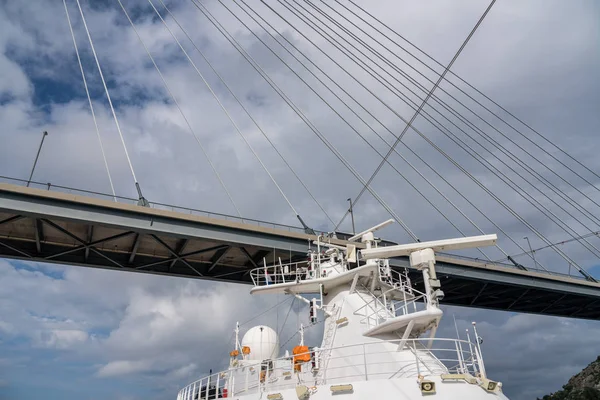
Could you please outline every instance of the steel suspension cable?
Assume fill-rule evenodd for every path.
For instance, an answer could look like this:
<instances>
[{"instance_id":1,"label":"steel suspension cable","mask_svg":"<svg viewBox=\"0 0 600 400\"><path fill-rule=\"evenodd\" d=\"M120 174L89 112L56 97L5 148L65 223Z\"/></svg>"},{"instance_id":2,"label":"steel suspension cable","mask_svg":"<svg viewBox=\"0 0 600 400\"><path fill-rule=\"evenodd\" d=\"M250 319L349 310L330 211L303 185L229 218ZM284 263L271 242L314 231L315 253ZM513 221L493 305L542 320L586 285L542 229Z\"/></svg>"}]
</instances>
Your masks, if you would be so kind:
<instances>
[{"instance_id":1,"label":"steel suspension cable","mask_svg":"<svg viewBox=\"0 0 600 400\"><path fill-rule=\"evenodd\" d=\"M458 168L514 216L543 240L549 243L545 237L536 229L511 208L497 196L487 188L465 169L418 130L414 127L410 127L416 132L441 154ZM314 46L321 51L339 67L343 70L352 78L392 111L396 115L405 122L407 122L386 103L354 77L337 62L325 52L316 45ZM559 249L554 249L557 253L568 262L574 263L581 273L589 279L594 279L588 274L578 265ZM297 32L314 45L314 43L292 24L284 18L276 11L262 0L261 1L269 8L292 27ZM287 6L285 7L302 20L302 19ZM305 20L303 20L307 25L311 26L311 24ZM280 0L278 1L283 4Z\"/></svg>"},{"instance_id":2,"label":"steel suspension cable","mask_svg":"<svg viewBox=\"0 0 600 400\"><path fill-rule=\"evenodd\" d=\"M590 232L595 232L588 227L578 219L570 213L559 204L540 190L534 185L527 181L524 177L514 170L511 166L507 164L499 158L497 159L514 172L520 177L531 185L536 190L541 194L547 196L549 200L559 207L559 208L565 212L572 218L579 223ZM589 250L596 256L600 256L600 251L592 244L586 239L582 239L587 245L582 244L585 248ZM545 210L549 212L558 220L570 231L574 232L573 238L580 235L572 229L553 213L549 210L542 206ZM484 150L488 151L492 156L495 156L491 151L484 146L479 143L469 135L463 130L457 126L460 130L481 146ZM536 202L541 205L542 204L538 202L532 196L531 198ZM329 21L335 24L337 22L331 19ZM310 15L314 18L317 18L312 14ZM310 0L304 0L309 3L310 3ZM509 179L506 175L502 175ZM514 183L512 179L510 183ZM565 229L564 230L568 232L569 232ZM388 84L390 83L386 81Z\"/></svg>"},{"instance_id":3,"label":"steel suspension cable","mask_svg":"<svg viewBox=\"0 0 600 400\"><path fill-rule=\"evenodd\" d=\"M63 2L71 36L73 41L75 51L84 86L90 109L96 133L98 139L102 157L109 181L114 202L117 202L117 199L112 179L107 160L96 117L84 70L78 48L70 17L67 5L65 0Z\"/></svg>"},{"instance_id":4,"label":"steel suspension cable","mask_svg":"<svg viewBox=\"0 0 600 400\"><path fill-rule=\"evenodd\" d=\"M212 63L208 59L205 54L196 44L162 0L159 0L162 5L188 39L193 46L202 57L207 64L234 98L261 133L278 155L295 177L297 179L333 226L336 226L332 219L304 182L298 175L268 136L252 115L247 108L233 91L218 71L214 67Z\"/></svg>"},{"instance_id":5,"label":"steel suspension cable","mask_svg":"<svg viewBox=\"0 0 600 400\"><path fill-rule=\"evenodd\" d=\"M504 154L515 162L535 178L589 219L593 219L596 224L600 223L600 219L578 203L538 172L515 156L497 141L489 136L480 128L458 113L455 109L441 101L435 94L432 99L472 129ZM427 89L417 81L412 78L379 52L367 44L361 39L309 1L304 0L333 23L339 27L352 37L364 47L381 59L389 66L394 69L425 93L429 93ZM381 43L329 5L325 3L323 3L341 17L350 23L387 50L391 52L391 50ZM374 61L367 56L368 59L384 71L397 82L419 98L419 96L407 86ZM538 162L541 163L537 158L488 123L489 127L490 126ZM465 132L446 116L436 109L431 104L427 104L430 108L456 127L466 134ZM599 206L596 202L567 181L565 182L593 203ZM449 94L453 99L473 113L473 111ZM383 79L391 86L394 87L384 77ZM428 78L417 70L419 74L427 79ZM487 151L490 151L484 146L480 145ZM354 48L360 52L354 45L350 44ZM515 172L510 165L505 164ZM544 165L545 169L550 169L548 166ZM523 179L529 183L526 179L517 173ZM495 154L490 152L492 156L497 157ZM367 64L361 60L362 64ZM395 86L393 90L398 90ZM439 89L447 93L442 88ZM560 175L561 180L565 181ZM399 59L405 63L405 60ZM423 113L428 115L424 110ZM471 137L472 140L477 141Z\"/></svg>"},{"instance_id":6,"label":"steel suspension cable","mask_svg":"<svg viewBox=\"0 0 600 400\"><path fill-rule=\"evenodd\" d=\"M531 200L530 200L526 198L523 196L527 201L552 220L547 214L534 204L533 204L532 200L538 204L547 212L548 212L557 220L553 220L558 226L566 232L571 234L572 237L576 237L580 235L577 232L572 229L557 216L553 212L549 210L541 204L541 203L531 196L526 192L523 192L527 195ZM600 256L600 250L598 249L586 239L582 239L585 243L586 244L580 243L584 248L585 248L591 252L595 256ZM584 224L571 214L563 208L551 198L548 198L555 204L564 211L570 216L585 227L585 224ZM465 142L459 139L449 131L448 132L448 133L458 140L470 149L475 156L473 157L480 157L478 153L477 153L468 145L464 143ZM484 162L485 162L490 165L494 169L486 168L489 170L497 176L500 177L492 170L495 170L499 172L500 172L497 168L493 167L488 161L482 158ZM312 17L311 21L321 21L313 14L309 12L310 16L311 17ZM516 185L513 181L504 174L501 173L502 176L507 179L514 185ZM457 126L458 130L459 129L473 140L475 141L475 139L474 139L463 130ZM538 189L538 188L533 185L532 186L533 188L538 191L543 195L546 195ZM514 187L515 186L509 186L518 192L518 186ZM349 54L343 53L346 54L352 61L354 57L347 55ZM416 105L416 103L412 102L409 98L407 104L410 102ZM502 162L508 167L511 168L511 167L499 159ZM464 147L459 145L464 150L468 152ZM591 229L587 228L590 232L594 232ZM389 85L392 85L387 81L386 79L386 83ZM392 92L394 91L387 87L387 88ZM519 175L519 176L527 182L523 177ZM457 145L456 140L452 139ZM503 180L503 181L508 185L508 184L509 183ZM442 132L447 129L441 130L443 129L440 129ZM340 50L341 49L337 46L338 50ZM381 78L382 77L378 74L379 78ZM339 42L335 42L339 45ZM490 151L488 150L484 147L485 150ZM383 84L380 80L379 82ZM495 155L490 152L490 154ZM334 22L336 21L332 21L330 22ZM366 70L364 67L362 68ZM434 126L436 125L432 123ZM574 235L573 233L569 232L574 232ZM325 36L324 37L327 39ZM560 221L558 222L555 221Z\"/></svg>"},{"instance_id":7,"label":"steel suspension cable","mask_svg":"<svg viewBox=\"0 0 600 400\"><path fill-rule=\"evenodd\" d=\"M208 82L198 68L172 31L168 26L160 13L153 4L152 0L147 0L162 22L197 73L211 93L238 133L255 157L259 162L271 180L296 216L303 224L306 230L308 228L303 222L298 213L289 200L266 166L248 141L227 109L223 104Z\"/></svg>"},{"instance_id":8,"label":"steel suspension cable","mask_svg":"<svg viewBox=\"0 0 600 400\"><path fill-rule=\"evenodd\" d=\"M248 9L241 7L237 1L233 0L236 5L243 11L274 40L300 64L343 104L368 128L385 143L389 146L391 146L378 132L330 88L299 59L290 51L253 16L247 11L250 10L254 14L273 30L278 33L269 22L263 18L247 4L244 0L240 0ZM317 92L286 62L282 59L280 55L271 48L242 21L229 8L224 6L241 23L293 73L309 88L364 141L383 159L382 154L374 148L372 144L353 126L344 118ZM394 150L395 153L399 156L456 210L478 230L483 234L483 230L478 226L428 179L411 163L401 154ZM461 234L465 236L464 232L458 227L426 196L392 164L388 160L388 164L412 187ZM323 74L350 97L359 104L353 97L342 88L325 73L304 54L285 38L282 34L278 34L282 37L300 54L310 62ZM393 133L366 109L364 109L370 116L376 120L393 135ZM498 247L501 252L508 256L505 251ZM487 259L487 255L482 251L481 252Z\"/></svg>"},{"instance_id":9,"label":"steel suspension cable","mask_svg":"<svg viewBox=\"0 0 600 400\"><path fill-rule=\"evenodd\" d=\"M535 185L530 182L513 168L488 149L488 148L481 144L475 139L455 124L442 114L440 113L446 119L472 140L480 146L486 151L489 152L492 157L496 157L499 161L512 171L523 180L531 185L533 189L537 191L544 196L545 196L553 203L566 213L590 232L594 231L588 227L581 221L544 192L543 192ZM485 139L502 152L514 161L521 165L523 164L523 162L506 152L503 147L493 140L488 137L485 132L481 131ZM394 91L397 91L396 95L400 97L407 97L408 101L404 100L407 104L411 103L416 106L416 104L406 96L405 96L396 88L388 81L370 67L366 66L370 69L388 84L387 89L394 93ZM549 182L551 186L545 185L548 187L556 194L564 199L564 196L561 191ZM596 251L600 251L594 246L586 240L583 240ZM542 177L538 178L538 177L532 174L536 179L544 184L544 183L540 178L545 179ZM383 70L385 70L371 59L367 56L370 61L373 62ZM573 201L567 198L566 200L569 204L573 205L569 200ZM334 20L329 18L331 23L336 24ZM312 13L310 17L316 18ZM581 212L580 208L574 207L579 211ZM559 218L555 214L551 213L557 218ZM346 54L349 58L353 58L347 54ZM597 257L600 253L595 253ZM304 0L309 3L311 2L308 0ZM360 52L354 45L353 47ZM410 90L409 88L404 85L403 86ZM414 94L418 97L418 95L411 91ZM363 46L368 47L364 43ZM440 122L432 118L438 123ZM508 179L509 179L505 174L504 176ZM360 61L365 65L365 62ZM399 83L403 84L402 83L396 79ZM444 127L445 131L448 129ZM478 130L480 128L474 127ZM578 234L576 231L575 233L577 236ZM424 114L428 115L425 111ZM354 54L351 51L350 54ZM433 107L430 105L429 103L429 107ZM434 111L438 111L435 108ZM393 91L390 86L394 89ZM349 31L348 33L352 35ZM514 182L511 180L512 184ZM337 35L342 37L339 34ZM384 84L381 81L379 82ZM336 41L338 44L340 43ZM586 215L586 217L590 217ZM360 53L363 54L365 53ZM473 153L476 154L478 153ZM390 74L394 78L394 77Z\"/></svg>"},{"instance_id":10,"label":"steel suspension cable","mask_svg":"<svg viewBox=\"0 0 600 400\"><path fill-rule=\"evenodd\" d=\"M243 48L235 38L224 29L220 23L203 4L195 0L191 0L198 10L203 13L206 17L217 29L242 55L261 76L304 122L311 130L354 176L362 183L366 183L362 177L331 143L330 143L320 131L306 116L299 107L296 106L289 98L269 76L260 65ZM384 208L402 227L415 241L419 241L419 239L397 214L393 211L381 197L369 186L367 189L373 196Z\"/></svg>"},{"instance_id":11,"label":"steel suspension cable","mask_svg":"<svg viewBox=\"0 0 600 400\"><path fill-rule=\"evenodd\" d=\"M530 250L522 253L511 255L511 257L515 258L524 255L528 253L533 253L555 246L559 245L563 245L574 241L578 241L583 238L594 237L600 237L600 230L595 232L589 233L576 238L569 239L553 243L552 244ZM501 262L507 259L500 259L493 262Z\"/></svg>"},{"instance_id":12,"label":"steel suspension cable","mask_svg":"<svg viewBox=\"0 0 600 400\"><path fill-rule=\"evenodd\" d=\"M374 151L383 159L383 155L353 126L316 91L292 68L269 46L257 35L253 31L250 27L241 20L235 13L219 0L222 5L270 51L316 95L344 122ZM426 196L392 164L388 163L392 169L396 172L414 189L444 218L461 234L465 236L464 232L457 226ZM361 118L358 114L354 113L358 118L378 136L381 140L385 141L376 131L372 129L368 123ZM234 3L264 29L255 19L234 0ZM400 155L414 170L422 176L418 170L407 160L401 155ZM341 98L332 92L336 98L345 104ZM441 194L441 193L429 180L428 182ZM479 251L487 258L489 258L483 251ZM296 58L297 61L307 68L301 61ZM320 83L324 83L317 77ZM265 29L268 35L270 33ZM450 204L454 205L451 201ZM247 3L243 3L247 6Z\"/></svg>"},{"instance_id":13,"label":"steel suspension cable","mask_svg":"<svg viewBox=\"0 0 600 400\"><path fill-rule=\"evenodd\" d=\"M592 170L551 141L529 125L465 80L454 72L450 71L450 75L455 77L486 99L529 129L560 152L572 160L600 180L600 175ZM600 189L561 161L552 154L533 141L529 137L502 118L451 81L446 79L449 84L458 90L523 137L544 152L596 190L600 191ZM394 30L377 18L351 0L349 2L394 34L412 46L418 51L438 65L443 67L443 65L420 48ZM363 18L347 7L338 0L334 0L340 5L394 44L410 55L430 70L439 75L440 74L413 54ZM415 69L410 64L406 64L413 69ZM404 62L401 58L397 57L398 58Z\"/></svg>"},{"instance_id":14,"label":"steel suspension cable","mask_svg":"<svg viewBox=\"0 0 600 400\"><path fill-rule=\"evenodd\" d=\"M380 171L387 158L389 157L393 150L402 139L417 117L419 116L422 109L430 98L454 63L460 55L491 9L497 0L492 0L476 24L462 44L452 59L429 92L419 107L413 115L388 152L385 157L372 174L367 183L370 183ZM366 190L363 188L355 198L354 202L355 204ZM345 214L342 220L344 219L347 214Z\"/></svg>"},{"instance_id":15,"label":"steel suspension cable","mask_svg":"<svg viewBox=\"0 0 600 400\"><path fill-rule=\"evenodd\" d=\"M155 60L139 33L136 27L122 3L121 0L117 0L124 13L131 25L135 33L150 59L160 78L165 88L185 122L189 131L195 139L206 158L209 164L227 195L230 201L237 213L239 217L241 217L241 213L220 175L207 152L183 111L179 103L171 90Z\"/></svg>"},{"instance_id":16,"label":"steel suspension cable","mask_svg":"<svg viewBox=\"0 0 600 400\"><path fill-rule=\"evenodd\" d=\"M333 62L372 95L377 98L380 102L390 109L390 110L401 119L404 119L398 114L388 105L376 95L368 88L359 81L342 66L334 59L327 53L325 52L298 29L292 24L283 17L275 10L267 4L263 2L267 7L289 25L305 39L319 50L328 58ZM508 235L507 236L524 252L524 248ZM470 178L474 180L479 186L483 185L479 182L471 175ZM419 135L423 135L417 129L413 127L413 128ZM503 232L505 232L496 224L490 220L491 222ZM449 155L442 153L447 159ZM508 206L503 202L504 207ZM452 162L455 160L448 159ZM469 201L470 205L473 203ZM508 211L513 212L512 209ZM489 218L485 217L489 220Z\"/></svg>"},{"instance_id":17,"label":"steel suspension cable","mask_svg":"<svg viewBox=\"0 0 600 400\"><path fill-rule=\"evenodd\" d=\"M402 116L398 114L395 110L363 84L351 74L342 66L326 52L324 51L312 41L301 31L296 27L288 21L279 13L275 10L269 5L262 1L271 11L277 15L305 39L319 50L328 58L360 85L367 91L381 102L385 106L403 121L408 122L409 121L404 120ZM516 243L508 234L507 236L522 250L524 250L520 244ZM423 134L420 131L414 127L411 128L421 135ZM475 178L471 176L471 179L475 179ZM496 223L493 224L498 227ZM445 153L443 154L448 157ZM471 202L468 203L472 204Z\"/></svg>"},{"instance_id":18,"label":"steel suspension cable","mask_svg":"<svg viewBox=\"0 0 600 400\"><path fill-rule=\"evenodd\" d=\"M311 69L295 56L295 52L301 55L316 69L331 81L337 87L341 90L370 116L392 135L394 135L392 131L378 119L367 109L334 80L281 33L276 30L273 26L243 0L239 0L272 30L277 33L277 37L269 32L266 28L251 15L234 0L234 2L268 34L276 41L297 61L341 102L374 133L384 142L389 145L376 131L345 102L319 78L313 73ZM525 253L525 249L518 243L474 204L433 168L429 163L416 153L406 144L402 142L402 145L406 148L437 175L441 179L485 218ZM485 233L457 207L442 193L407 160L396 150L393 151L404 160L437 191L458 211L482 233ZM284 40L293 48L294 52L289 50L278 40L279 36ZM500 247L498 248L507 255Z\"/></svg>"},{"instance_id":19,"label":"steel suspension cable","mask_svg":"<svg viewBox=\"0 0 600 400\"><path fill-rule=\"evenodd\" d=\"M106 95L111 111L126 157L139 197L139 205L145 206L149 205L148 201L144 198L133 167L124 139L112 101L110 95L100 64L86 20L79 0L76 1L90 45Z\"/></svg>"}]
</instances>

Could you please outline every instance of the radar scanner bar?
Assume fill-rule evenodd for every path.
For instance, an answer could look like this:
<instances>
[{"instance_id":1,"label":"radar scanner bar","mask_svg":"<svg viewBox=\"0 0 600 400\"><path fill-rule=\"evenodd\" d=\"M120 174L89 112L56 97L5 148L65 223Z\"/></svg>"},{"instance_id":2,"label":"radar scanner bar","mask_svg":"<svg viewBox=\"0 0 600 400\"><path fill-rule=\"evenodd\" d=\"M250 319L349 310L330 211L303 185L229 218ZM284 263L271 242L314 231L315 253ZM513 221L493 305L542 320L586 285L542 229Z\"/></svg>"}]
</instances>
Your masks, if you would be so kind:
<instances>
[{"instance_id":1,"label":"radar scanner bar","mask_svg":"<svg viewBox=\"0 0 600 400\"><path fill-rule=\"evenodd\" d=\"M386 226L395 222L395 220L394 219L390 219L377 225L373 227L359 233L349 238L348 241L355 241L362 238L365 234L371 233L380 229Z\"/></svg>"},{"instance_id":2,"label":"radar scanner bar","mask_svg":"<svg viewBox=\"0 0 600 400\"><path fill-rule=\"evenodd\" d=\"M497 238L496 234L484 235L451 239L415 243L367 249L360 250L360 258L364 260L373 259L382 259L403 256L407 256L415 252L426 249L430 249L434 251L443 251L492 246L496 244Z\"/></svg>"}]
</instances>

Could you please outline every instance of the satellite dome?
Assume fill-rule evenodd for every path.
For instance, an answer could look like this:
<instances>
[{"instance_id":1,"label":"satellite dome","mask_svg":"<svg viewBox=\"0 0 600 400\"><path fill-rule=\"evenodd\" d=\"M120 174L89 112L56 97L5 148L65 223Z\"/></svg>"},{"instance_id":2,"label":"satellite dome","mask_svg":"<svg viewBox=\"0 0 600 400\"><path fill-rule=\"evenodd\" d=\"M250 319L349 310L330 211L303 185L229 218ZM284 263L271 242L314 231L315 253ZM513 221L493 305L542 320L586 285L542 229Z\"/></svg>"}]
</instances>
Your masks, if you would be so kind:
<instances>
[{"instance_id":1,"label":"satellite dome","mask_svg":"<svg viewBox=\"0 0 600 400\"><path fill-rule=\"evenodd\" d=\"M260 325L250 328L245 334L242 339L242 346L246 346L250 349L250 353L248 355L248 359L253 360L258 360L273 359L278 357L279 349L279 341L277 333L268 326Z\"/></svg>"}]
</instances>

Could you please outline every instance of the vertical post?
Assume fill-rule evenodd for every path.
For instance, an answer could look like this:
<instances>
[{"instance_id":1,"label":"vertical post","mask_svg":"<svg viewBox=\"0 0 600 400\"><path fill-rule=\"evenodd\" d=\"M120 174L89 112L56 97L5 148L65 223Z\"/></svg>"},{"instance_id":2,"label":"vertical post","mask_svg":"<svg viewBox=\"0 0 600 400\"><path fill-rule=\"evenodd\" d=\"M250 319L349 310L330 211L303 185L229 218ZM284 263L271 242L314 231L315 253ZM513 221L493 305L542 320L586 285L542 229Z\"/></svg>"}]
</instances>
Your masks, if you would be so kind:
<instances>
[{"instance_id":1,"label":"vertical post","mask_svg":"<svg viewBox=\"0 0 600 400\"><path fill-rule=\"evenodd\" d=\"M354 236L356 234L355 227L354 217L353 210L353 205L352 200L353 199L349 198L347 200L350 204L349 210L348 210L351 216L352 226L352 230Z\"/></svg>"},{"instance_id":2,"label":"vertical post","mask_svg":"<svg viewBox=\"0 0 600 400\"><path fill-rule=\"evenodd\" d=\"M241 350L239 344L239 322L236 322L235 335L235 349L239 351Z\"/></svg>"},{"instance_id":3,"label":"vertical post","mask_svg":"<svg viewBox=\"0 0 600 400\"><path fill-rule=\"evenodd\" d=\"M458 340L454 342L454 346L456 349L456 354L458 361L458 367L460 371L461 374L463 374L467 371L465 371L465 367L462 360L462 353L458 348Z\"/></svg>"},{"instance_id":4,"label":"vertical post","mask_svg":"<svg viewBox=\"0 0 600 400\"><path fill-rule=\"evenodd\" d=\"M208 378L207 377L207 382L205 386L205 400L207 400L209 399L210 387L210 380L211 382L210 374ZM200 381L199 388L199 392L198 399L200 399L200 395L202 386L202 381ZM211 369L209 373L212 374L212 370Z\"/></svg>"},{"instance_id":5,"label":"vertical post","mask_svg":"<svg viewBox=\"0 0 600 400\"><path fill-rule=\"evenodd\" d=\"M319 278L321 273L320 269L321 263L321 250L320 243L321 235L318 235L317 238L317 255L318 253L317 260L317 266L315 269L315 276L312 277L314 278Z\"/></svg>"},{"instance_id":6,"label":"vertical post","mask_svg":"<svg viewBox=\"0 0 600 400\"><path fill-rule=\"evenodd\" d=\"M486 376L485 369L481 350L480 343L480 338L477 332L476 326L476 322L472 322L473 327L475 336L476 344L477 345L475 350L478 357L480 371L484 379Z\"/></svg>"},{"instance_id":7,"label":"vertical post","mask_svg":"<svg viewBox=\"0 0 600 400\"><path fill-rule=\"evenodd\" d=\"M32 179L35 168L41 151L44 141L45 137L49 134L48 133L47 131L43 131L42 139L41 140L40 145L37 152L29 179L28 179L26 187L27 186L28 188Z\"/></svg>"},{"instance_id":8,"label":"vertical post","mask_svg":"<svg viewBox=\"0 0 600 400\"><path fill-rule=\"evenodd\" d=\"M365 343L362 344L363 352L363 357L365 372L365 381L369 380L368 379L367 365L366 354Z\"/></svg>"},{"instance_id":9,"label":"vertical post","mask_svg":"<svg viewBox=\"0 0 600 400\"><path fill-rule=\"evenodd\" d=\"M217 373L217 379L215 388L216 392L215 395L215 399L219 398L220 396L220 373Z\"/></svg>"},{"instance_id":10,"label":"vertical post","mask_svg":"<svg viewBox=\"0 0 600 400\"><path fill-rule=\"evenodd\" d=\"M416 343L415 339L413 339L413 346L415 358L416 363L417 371L418 376L420 376L420 369L419 358L417 354L417 350Z\"/></svg>"},{"instance_id":11,"label":"vertical post","mask_svg":"<svg viewBox=\"0 0 600 400\"><path fill-rule=\"evenodd\" d=\"M471 343L469 331L470 330L466 329L467 339L467 340L469 344L469 349L471 360L471 364L473 367L473 372L476 373L478 372L478 367L476 366L475 359L473 351L472 343Z\"/></svg>"},{"instance_id":12,"label":"vertical post","mask_svg":"<svg viewBox=\"0 0 600 400\"><path fill-rule=\"evenodd\" d=\"M538 266L535 256L535 252L533 251L528 237L526 236L523 238L527 240L530 251L531 254L535 265L536 269L539 269Z\"/></svg>"}]
</instances>

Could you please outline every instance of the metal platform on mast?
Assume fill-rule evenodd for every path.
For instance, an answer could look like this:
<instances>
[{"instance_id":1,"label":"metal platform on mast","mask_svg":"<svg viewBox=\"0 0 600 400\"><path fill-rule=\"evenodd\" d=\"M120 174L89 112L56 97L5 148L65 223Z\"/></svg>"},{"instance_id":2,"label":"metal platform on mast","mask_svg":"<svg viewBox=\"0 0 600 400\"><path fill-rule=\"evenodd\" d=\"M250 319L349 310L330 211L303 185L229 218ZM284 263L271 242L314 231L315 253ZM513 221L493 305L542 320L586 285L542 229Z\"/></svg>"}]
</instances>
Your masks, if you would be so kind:
<instances>
[{"instance_id":1,"label":"metal platform on mast","mask_svg":"<svg viewBox=\"0 0 600 400\"><path fill-rule=\"evenodd\" d=\"M234 217L198 215L194 210L174 211L113 202L109 200L0 183L0 257L36 262L44 262L105 269L251 284L250 270L263 264L263 258L269 263L280 259L284 262L305 260L307 249L316 236L306 234L299 228ZM600 319L600 284L567 276L520 270L509 265L484 263L480 260L454 257L438 254L436 267L445 295L443 304L590 319ZM392 263L397 268L409 267L407 258L395 258ZM411 280L421 286L420 272L411 270ZM331 239L332 243L344 246L349 242L338 239ZM353 242L360 249L362 244Z\"/></svg>"}]
</instances>

